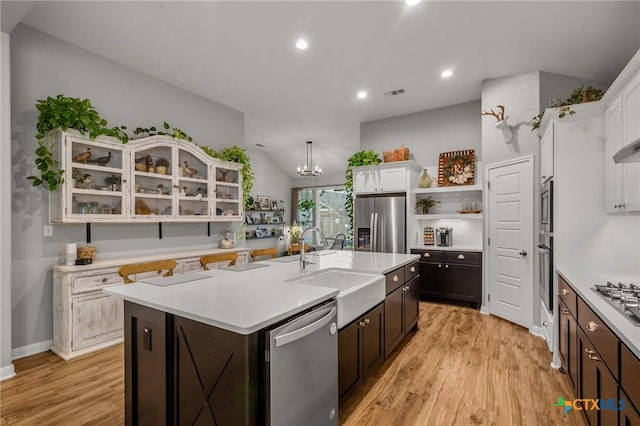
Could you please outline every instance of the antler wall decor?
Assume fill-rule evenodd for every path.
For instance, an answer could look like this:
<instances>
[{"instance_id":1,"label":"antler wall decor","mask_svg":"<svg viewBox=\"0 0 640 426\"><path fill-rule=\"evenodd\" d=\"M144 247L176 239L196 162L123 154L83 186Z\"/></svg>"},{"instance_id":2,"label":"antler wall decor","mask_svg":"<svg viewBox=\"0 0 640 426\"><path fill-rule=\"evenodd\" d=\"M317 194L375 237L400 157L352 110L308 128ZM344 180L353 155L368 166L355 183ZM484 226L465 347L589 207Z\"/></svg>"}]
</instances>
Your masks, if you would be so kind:
<instances>
[{"instance_id":1,"label":"antler wall decor","mask_svg":"<svg viewBox=\"0 0 640 426\"><path fill-rule=\"evenodd\" d=\"M511 127L507 122L507 118L509 118L505 116L505 107L502 105L497 105L498 112L494 112L492 108L489 112L483 110L482 115L489 115L495 117L497 121L495 128L499 129L503 132L504 142L507 144L511 143L513 139L513 133Z\"/></svg>"}]
</instances>

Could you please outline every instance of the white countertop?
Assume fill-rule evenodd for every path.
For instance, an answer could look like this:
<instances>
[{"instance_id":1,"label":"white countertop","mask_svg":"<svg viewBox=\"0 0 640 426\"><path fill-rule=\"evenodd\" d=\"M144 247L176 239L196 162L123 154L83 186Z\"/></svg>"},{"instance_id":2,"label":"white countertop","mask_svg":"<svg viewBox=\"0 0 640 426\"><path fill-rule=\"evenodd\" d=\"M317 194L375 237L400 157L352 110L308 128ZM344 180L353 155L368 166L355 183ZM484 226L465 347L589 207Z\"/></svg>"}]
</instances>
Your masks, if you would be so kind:
<instances>
[{"instance_id":1,"label":"white countertop","mask_svg":"<svg viewBox=\"0 0 640 426\"><path fill-rule=\"evenodd\" d=\"M571 285L575 289L577 294L586 302L611 329L619 338L636 356L640 358L640 327L635 325L625 317L623 313L614 307L606 300L590 288L597 284L606 284L607 280L615 283L620 282L626 284L633 283L638 285L638 277L628 276L623 275L617 276L597 276L593 274L586 274L581 270L564 266L558 266L556 269Z\"/></svg>"},{"instance_id":2,"label":"white countertop","mask_svg":"<svg viewBox=\"0 0 640 426\"><path fill-rule=\"evenodd\" d=\"M465 251L482 252L483 250L482 245L455 245L449 246L427 245L417 245L409 247L412 249L425 250L431 250L454 251Z\"/></svg>"},{"instance_id":3,"label":"white countertop","mask_svg":"<svg viewBox=\"0 0 640 426\"><path fill-rule=\"evenodd\" d=\"M290 262L263 261L259 263L269 266L240 272L223 270L198 271L208 277L203 279L166 286L158 286L141 282L105 288L105 293L139 304L245 335L250 334L324 301L336 297L338 293L337 289L294 283L285 281L300 277L298 260ZM337 268L359 272L384 274L418 259L419 255L403 254L371 253L344 251L329 251L308 254L307 260L316 263L306 266L309 272L330 268Z\"/></svg>"}]
</instances>

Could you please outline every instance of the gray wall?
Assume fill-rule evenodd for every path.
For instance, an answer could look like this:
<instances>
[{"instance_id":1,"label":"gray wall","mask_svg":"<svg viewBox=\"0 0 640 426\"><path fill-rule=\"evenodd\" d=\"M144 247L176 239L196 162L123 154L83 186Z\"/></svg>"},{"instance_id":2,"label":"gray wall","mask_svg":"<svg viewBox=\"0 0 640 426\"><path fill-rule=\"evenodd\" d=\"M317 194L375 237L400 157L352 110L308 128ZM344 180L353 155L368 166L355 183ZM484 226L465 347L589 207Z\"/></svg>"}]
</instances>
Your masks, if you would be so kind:
<instances>
[{"instance_id":1,"label":"gray wall","mask_svg":"<svg viewBox=\"0 0 640 426\"><path fill-rule=\"evenodd\" d=\"M10 36L2 31L1 35L0 60L0 171L0 197L1 201L0 206L0 380L14 375L14 370L11 360L11 248L10 242L11 228L11 215L9 206L10 194L11 159L10 150L11 133L10 120L10 59L9 55L10 47Z\"/></svg>"},{"instance_id":2,"label":"gray wall","mask_svg":"<svg viewBox=\"0 0 640 426\"><path fill-rule=\"evenodd\" d=\"M12 229L12 347L19 352L30 353L46 349L45 345L52 337L52 278L50 265L63 262L66 242L85 242L85 225L55 225L53 237L43 237L43 225L48 222L48 193L40 188L32 188L25 178L34 173L35 127L37 119L36 100L62 93L68 96L88 98L110 125L126 125L129 129L167 122L184 130L199 144L219 148L232 145L244 146L244 114L195 95L20 24L11 34L12 110ZM212 237L206 237L206 224L164 224L163 240L157 239L157 224L137 224L117 225L97 224L92 227L92 245L96 246L98 257L108 258L214 247L227 224L212 225ZM256 177L253 193L287 199L290 189L290 180L274 163L254 150L248 150Z\"/></svg>"},{"instance_id":3,"label":"gray wall","mask_svg":"<svg viewBox=\"0 0 640 426\"><path fill-rule=\"evenodd\" d=\"M478 161L482 160L480 100L466 103L379 120L362 123L360 129L362 150L371 149L378 153L382 156L382 151L389 151L403 144L410 149L411 158L424 167L437 165L440 153L453 150L474 149Z\"/></svg>"}]
</instances>

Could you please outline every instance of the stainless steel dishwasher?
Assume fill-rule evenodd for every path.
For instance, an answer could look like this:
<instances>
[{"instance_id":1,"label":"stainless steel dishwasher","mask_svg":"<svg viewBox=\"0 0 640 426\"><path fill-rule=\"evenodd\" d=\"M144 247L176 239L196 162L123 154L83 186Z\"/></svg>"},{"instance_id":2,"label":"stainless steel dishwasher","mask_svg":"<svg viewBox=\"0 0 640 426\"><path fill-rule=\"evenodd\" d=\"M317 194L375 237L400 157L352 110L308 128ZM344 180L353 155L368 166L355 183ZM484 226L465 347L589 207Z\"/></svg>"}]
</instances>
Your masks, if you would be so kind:
<instances>
[{"instance_id":1,"label":"stainless steel dishwasher","mask_svg":"<svg viewBox=\"0 0 640 426\"><path fill-rule=\"evenodd\" d=\"M296 425L338 425L338 353L337 306L336 301L331 301L292 319L267 331L267 351L266 357L267 387L267 420L269 424L281 426Z\"/></svg>"}]
</instances>

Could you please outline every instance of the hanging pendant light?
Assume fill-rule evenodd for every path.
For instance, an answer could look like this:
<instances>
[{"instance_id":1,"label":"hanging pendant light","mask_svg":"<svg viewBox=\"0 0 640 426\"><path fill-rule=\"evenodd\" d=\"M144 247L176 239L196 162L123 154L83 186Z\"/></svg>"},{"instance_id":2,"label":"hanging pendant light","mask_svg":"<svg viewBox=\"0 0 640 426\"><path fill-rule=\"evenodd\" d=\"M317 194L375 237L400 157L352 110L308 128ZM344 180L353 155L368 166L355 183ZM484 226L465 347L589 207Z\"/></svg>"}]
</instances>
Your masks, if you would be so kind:
<instances>
[{"instance_id":1,"label":"hanging pendant light","mask_svg":"<svg viewBox=\"0 0 640 426\"><path fill-rule=\"evenodd\" d=\"M317 165L313 165L312 141L306 141L307 149L306 164L302 168L298 166L297 171L298 175L305 177L313 177L322 175L321 169Z\"/></svg>"}]
</instances>

